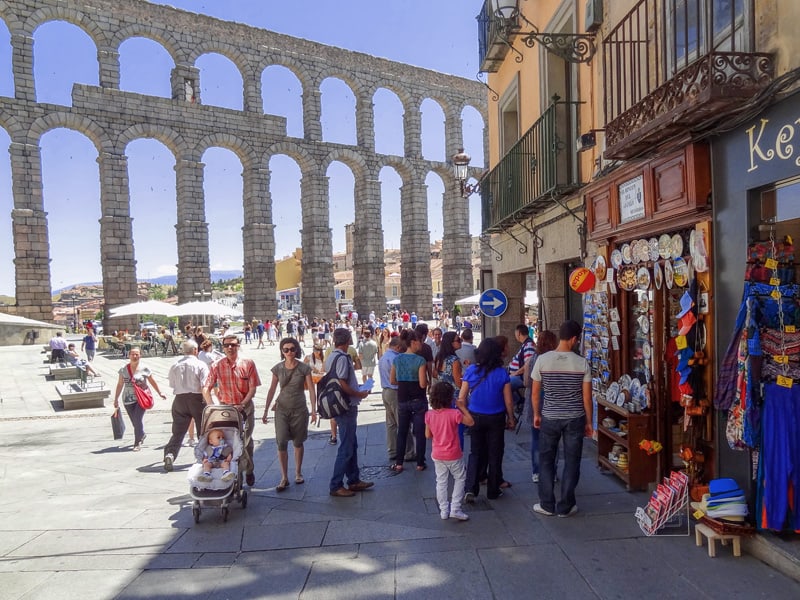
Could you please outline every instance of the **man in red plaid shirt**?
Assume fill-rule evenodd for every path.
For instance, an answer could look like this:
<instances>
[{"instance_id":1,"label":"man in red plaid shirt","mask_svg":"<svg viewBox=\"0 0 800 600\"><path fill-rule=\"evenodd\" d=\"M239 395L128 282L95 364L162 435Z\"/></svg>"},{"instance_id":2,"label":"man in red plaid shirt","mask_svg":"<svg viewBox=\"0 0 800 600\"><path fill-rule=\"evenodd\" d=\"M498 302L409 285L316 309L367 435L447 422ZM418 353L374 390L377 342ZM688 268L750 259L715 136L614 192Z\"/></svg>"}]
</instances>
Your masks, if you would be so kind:
<instances>
[{"instance_id":1,"label":"man in red plaid shirt","mask_svg":"<svg viewBox=\"0 0 800 600\"><path fill-rule=\"evenodd\" d=\"M252 487L255 483L253 458L254 446L253 438L254 416L254 396L257 388L261 383L255 364L252 360L238 357L239 341L237 335L225 335L222 341L225 357L218 359L211 366L202 391L204 399L206 404L212 404L211 391L214 390L219 400L223 404L235 406L246 417L247 443L246 449L250 459L245 475L247 485Z\"/></svg>"}]
</instances>

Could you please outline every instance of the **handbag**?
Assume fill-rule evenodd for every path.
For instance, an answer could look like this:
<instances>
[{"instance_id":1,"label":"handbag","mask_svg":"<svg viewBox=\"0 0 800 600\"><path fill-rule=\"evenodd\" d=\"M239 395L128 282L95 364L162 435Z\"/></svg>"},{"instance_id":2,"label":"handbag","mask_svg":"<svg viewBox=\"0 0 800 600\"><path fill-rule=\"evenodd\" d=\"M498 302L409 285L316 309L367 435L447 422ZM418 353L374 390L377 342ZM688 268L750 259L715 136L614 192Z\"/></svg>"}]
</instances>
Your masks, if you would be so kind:
<instances>
[{"instance_id":1,"label":"handbag","mask_svg":"<svg viewBox=\"0 0 800 600\"><path fill-rule=\"evenodd\" d=\"M127 367L138 405L144 410L150 410L154 405L154 400L150 389L139 385L134 381L133 374L129 364Z\"/></svg>"},{"instance_id":2,"label":"handbag","mask_svg":"<svg viewBox=\"0 0 800 600\"><path fill-rule=\"evenodd\" d=\"M350 410L349 400L343 390L336 374L336 362L340 357L340 355L335 357L329 370L317 385L317 411L320 418L325 419L335 418L344 414Z\"/></svg>"},{"instance_id":3,"label":"handbag","mask_svg":"<svg viewBox=\"0 0 800 600\"><path fill-rule=\"evenodd\" d=\"M111 421L113 436L113 440L119 440L123 438L124 434L126 428L125 423L120 410L118 406L114 411L111 416Z\"/></svg>"}]
</instances>

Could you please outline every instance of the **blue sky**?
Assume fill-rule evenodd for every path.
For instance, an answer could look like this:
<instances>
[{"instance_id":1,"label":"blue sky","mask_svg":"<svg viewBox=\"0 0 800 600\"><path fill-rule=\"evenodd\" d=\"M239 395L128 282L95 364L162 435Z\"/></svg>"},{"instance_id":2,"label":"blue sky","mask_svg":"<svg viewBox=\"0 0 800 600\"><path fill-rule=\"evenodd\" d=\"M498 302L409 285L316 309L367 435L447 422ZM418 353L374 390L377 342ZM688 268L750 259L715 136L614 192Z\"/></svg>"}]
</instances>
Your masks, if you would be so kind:
<instances>
[{"instance_id":1,"label":"blue sky","mask_svg":"<svg viewBox=\"0 0 800 600\"><path fill-rule=\"evenodd\" d=\"M482 0L398 0L394 2L312 0L300 3L257 2L252 0L173 0L155 2L452 74L473 78L477 70L477 27L475 18ZM96 150L87 138L75 132L59 128L42 137L44 202L50 225L51 283L54 289L80 282L101 281L99 241L99 180ZM155 277L176 271L174 156L159 142L143 138L127 146L137 277ZM56 22L43 25L34 33L34 73L38 101L69 105L73 82L97 84L96 49L88 36L72 25ZM243 222L241 164L232 152L214 147L204 154L206 215L209 226L211 269L240 269L242 264L241 226ZM122 90L168 97L172 60L157 43L139 38L126 41L120 49ZM270 163L277 258L287 255L300 246L299 167L287 157L274 157ZM211 54L200 57L202 103L241 109L241 77L227 58ZM285 116L289 135L302 136L299 83L281 67L271 67L262 78L264 111ZM353 96L342 82L328 79L322 86L324 140L354 144ZM348 168L337 162L328 169L334 251L344 251L344 224L354 220L353 178ZM402 110L393 94L380 92L376 97L376 147L379 152L402 154ZM385 247L399 247L399 177L389 168L381 172ZM435 102L423 103L423 154L427 159L445 160L443 116ZM13 248L10 219L0 220L0 294L14 294ZM435 175L427 177L431 239L442 239L442 181ZM467 111L464 122L465 146L477 167L483 164L480 117ZM0 95L13 96L9 33L0 23ZM0 213L8 215L13 205L8 154L0 156ZM478 197L472 196L470 233L479 234L480 221ZM9 135L0 128L0 147L9 147Z\"/></svg>"}]
</instances>

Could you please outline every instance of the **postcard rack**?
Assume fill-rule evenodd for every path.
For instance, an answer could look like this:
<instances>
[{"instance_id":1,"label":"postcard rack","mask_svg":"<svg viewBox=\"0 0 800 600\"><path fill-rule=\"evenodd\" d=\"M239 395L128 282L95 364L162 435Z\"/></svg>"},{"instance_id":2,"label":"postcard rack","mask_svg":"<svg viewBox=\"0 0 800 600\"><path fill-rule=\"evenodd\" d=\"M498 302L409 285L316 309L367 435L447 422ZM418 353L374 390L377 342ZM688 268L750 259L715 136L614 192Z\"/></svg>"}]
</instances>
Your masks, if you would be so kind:
<instances>
[{"instance_id":1,"label":"postcard rack","mask_svg":"<svg viewBox=\"0 0 800 600\"><path fill-rule=\"evenodd\" d=\"M668 478L664 478L662 483L658 484L651 497L646 507L637 507L635 517L640 528L647 537L657 535L665 528L675 529L677 535L689 535L688 478L685 473L673 471ZM686 531L678 531L679 528Z\"/></svg>"}]
</instances>

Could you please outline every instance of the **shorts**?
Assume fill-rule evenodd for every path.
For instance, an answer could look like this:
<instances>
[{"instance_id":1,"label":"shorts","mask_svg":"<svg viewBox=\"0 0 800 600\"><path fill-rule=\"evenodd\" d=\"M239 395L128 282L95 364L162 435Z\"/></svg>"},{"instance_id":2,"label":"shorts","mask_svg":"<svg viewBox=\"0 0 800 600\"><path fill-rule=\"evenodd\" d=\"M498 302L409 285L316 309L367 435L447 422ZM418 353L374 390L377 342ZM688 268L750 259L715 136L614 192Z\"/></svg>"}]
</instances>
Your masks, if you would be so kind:
<instances>
[{"instance_id":1,"label":"shorts","mask_svg":"<svg viewBox=\"0 0 800 600\"><path fill-rule=\"evenodd\" d=\"M362 366L362 375L366 378L372 378L374 374L375 366Z\"/></svg>"},{"instance_id":2,"label":"shorts","mask_svg":"<svg viewBox=\"0 0 800 600\"><path fill-rule=\"evenodd\" d=\"M301 447L308 437L309 412L307 408L297 410L291 411L276 410L274 419L277 445L279 450L283 451L287 449L289 440L296 447Z\"/></svg>"}]
</instances>

